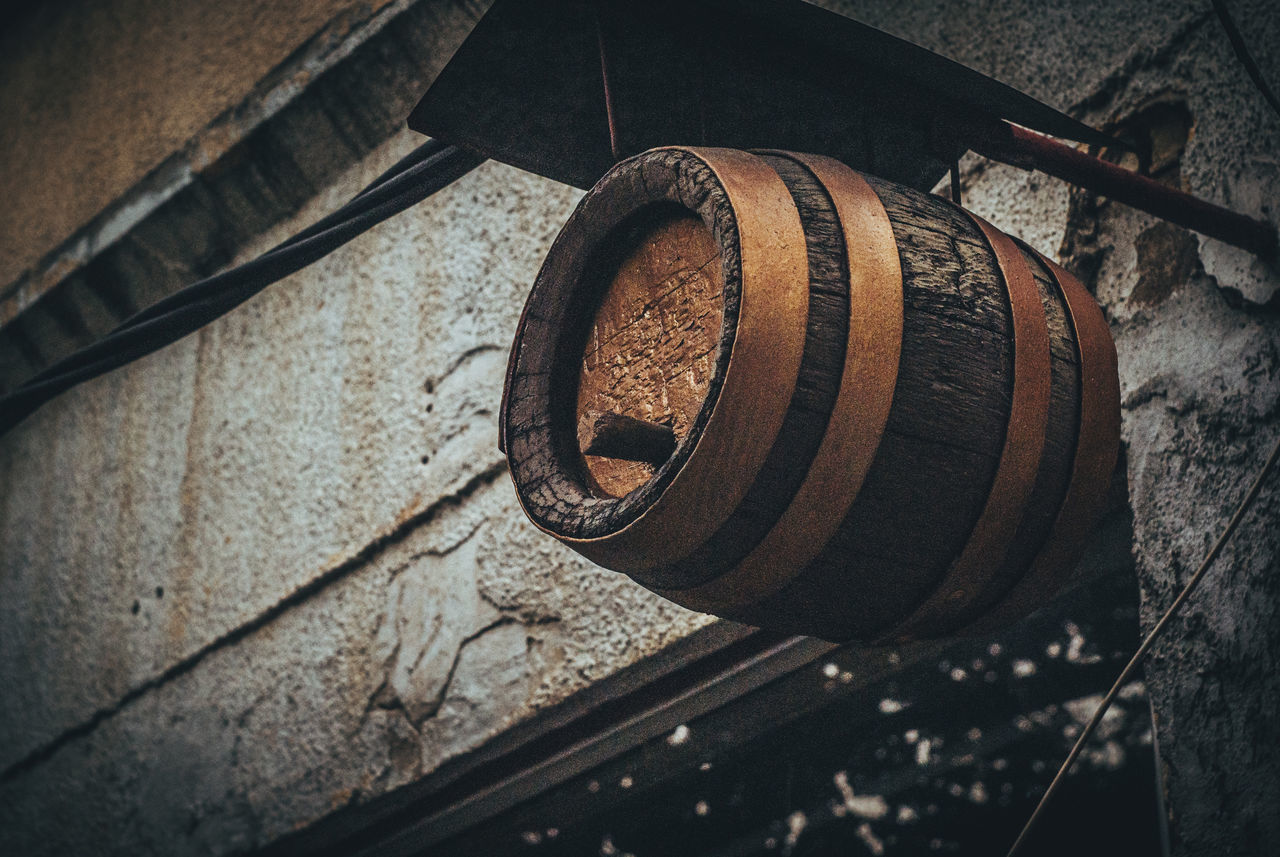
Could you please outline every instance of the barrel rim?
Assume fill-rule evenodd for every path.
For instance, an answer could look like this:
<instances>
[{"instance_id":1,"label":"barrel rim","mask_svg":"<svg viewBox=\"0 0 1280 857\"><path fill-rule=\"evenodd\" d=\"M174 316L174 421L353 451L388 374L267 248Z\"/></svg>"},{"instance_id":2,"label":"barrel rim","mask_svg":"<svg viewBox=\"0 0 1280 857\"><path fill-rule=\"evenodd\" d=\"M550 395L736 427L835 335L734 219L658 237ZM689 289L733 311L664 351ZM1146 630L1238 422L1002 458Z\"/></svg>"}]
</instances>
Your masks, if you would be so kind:
<instances>
[{"instance_id":1,"label":"barrel rim","mask_svg":"<svg viewBox=\"0 0 1280 857\"><path fill-rule=\"evenodd\" d=\"M738 150L671 147L633 157L613 168L582 201L554 243L532 289L513 349L504 426L511 472L521 504L535 525L597 562L622 571L638 571L678 559L727 518L749 486L752 467L758 465L781 424L789 396L784 395L799 369L807 307L808 268L799 216L778 203L792 201L780 178L759 159ZM721 247L725 288L725 310L720 347L710 388L690 431L650 480L621 499L594 496L584 477L575 435L570 450L567 400L577 394L576 368L582 353L569 323L599 281L590 277L590 264L618 225L643 207L674 202L701 216ZM574 530L549 510L589 510L590 516ZM743 478L711 485L725 461L738 461ZM761 390L747 391L751 377L767 379ZM651 157L659 151L673 156L659 167ZM739 401L722 394L732 387ZM742 419L749 400L751 419ZM750 426L743 432L734 420ZM517 421L527 428L518 435Z\"/></svg>"}]
</instances>

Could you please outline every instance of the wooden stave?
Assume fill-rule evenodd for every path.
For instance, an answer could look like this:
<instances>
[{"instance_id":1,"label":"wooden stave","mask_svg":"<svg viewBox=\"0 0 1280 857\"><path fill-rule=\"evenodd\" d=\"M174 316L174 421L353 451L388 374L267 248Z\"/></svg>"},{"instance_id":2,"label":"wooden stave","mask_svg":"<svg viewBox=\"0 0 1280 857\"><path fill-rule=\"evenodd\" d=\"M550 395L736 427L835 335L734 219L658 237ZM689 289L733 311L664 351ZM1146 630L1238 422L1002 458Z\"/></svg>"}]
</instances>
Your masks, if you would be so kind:
<instances>
[{"instance_id":1,"label":"wooden stave","mask_svg":"<svg viewBox=\"0 0 1280 857\"><path fill-rule=\"evenodd\" d=\"M898 555L888 551L850 570L849 558L857 554L846 544L831 549L841 536L858 538L860 534L891 531L864 523L852 509L840 531L815 562L796 572L795 578L766 598L718 612L730 618L777 629L841 640L878 638L894 628L936 591L947 566L969 538L978 510L971 509L968 521L955 514L949 540L936 550L939 559L930 570L915 556L886 568L886 560ZM1038 528L1020 526L1009 551L1010 561L1003 563L968 611L947 617L945 622L913 628L913 636L930 637L952 632L997 599L1017 582L1022 569L1012 558L1036 552ZM905 462L903 433L893 429L902 412L890 414L891 426L864 487L871 492L854 504L901 509L901 503L878 502L874 493L879 488L893 489L899 497L912 488L875 470L893 457ZM1061 422L1051 443L1057 450L1051 475L1038 471L1030 503L1055 511L1064 492L1074 438L1063 437ZM1064 315L1050 291L1052 280L1034 263L1040 299L1056 309L1052 365L1056 381L1074 375L1075 340L1065 328ZM905 333L900 381L919 386L921 362L914 360L910 333ZM861 597L872 608L852 617L831 595L837 591ZM1000 455L992 449L988 454L990 479L970 495L980 509L985 503ZM943 212L947 204L911 191L913 206ZM1061 383L1055 383L1052 403L1057 420L1065 419ZM899 526L894 548L918 543L917 538ZM979 249L985 241L970 224L969 241ZM867 177L881 193L889 184ZM1007 423L1009 410L1003 411L997 423ZM1041 513L1038 531L1043 534L1045 514ZM928 492L931 485L915 485L916 490ZM1074 425L1066 417L1067 433L1073 433ZM962 227L965 222L955 219L950 228ZM902 255L904 269L910 269L909 259ZM966 315L973 311L971 306L962 308ZM893 217L895 229L903 222ZM899 205L895 214L907 207Z\"/></svg>"},{"instance_id":2,"label":"wooden stave","mask_svg":"<svg viewBox=\"0 0 1280 857\"><path fill-rule=\"evenodd\" d=\"M881 635L884 640L901 641L952 630L967 623L1011 585L1000 575L1027 517L1034 489L1043 482L1042 459L1048 428L1053 377L1046 305L1053 302L1034 277L1031 264L1011 238L978 216L967 212L993 252L993 261L1005 285L1013 329L1013 381L1009 418L998 465L983 508L960 554L953 560L932 592L906 616Z\"/></svg>"},{"instance_id":3,"label":"wooden stave","mask_svg":"<svg viewBox=\"0 0 1280 857\"><path fill-rule=\"evenodd\" d=\"M839 390L825 435L800 488L769 532L753 541L754 548L733 568L710 581L682 591L654 590L692 609L727 615L741 604L762 599L787 583L787 569L807 565L825 544L856 497L882 437L897 374L902 324L902 277L896 265L877 266L865 262L862 257L896 259L897 252L888 216L866 179L842 163L823 156L770 151L763 154L787 157L824 188L843 226L849 296L846 352Z\"/></svg>"},{"instance_id":4,"label":"wooden stave","mask_svg":"<svg viewBox=\"0 0 1280 857\"><path fill-rule=\"evenodd\" d=\"M1103 512L1120 445L1120 397L1116 348L1101 307L1075 276L1020 241L1024 254L1035 257L1056 283L1079 346L1079 394L1076 411L1077 439L1069 464L1071 468L1067 490L1040 545L1013 586L977 618L956 633L967 636L984 635L1022 618L1057 594L1084 552L1085 538Z\"/></svg>"}]
</instances>

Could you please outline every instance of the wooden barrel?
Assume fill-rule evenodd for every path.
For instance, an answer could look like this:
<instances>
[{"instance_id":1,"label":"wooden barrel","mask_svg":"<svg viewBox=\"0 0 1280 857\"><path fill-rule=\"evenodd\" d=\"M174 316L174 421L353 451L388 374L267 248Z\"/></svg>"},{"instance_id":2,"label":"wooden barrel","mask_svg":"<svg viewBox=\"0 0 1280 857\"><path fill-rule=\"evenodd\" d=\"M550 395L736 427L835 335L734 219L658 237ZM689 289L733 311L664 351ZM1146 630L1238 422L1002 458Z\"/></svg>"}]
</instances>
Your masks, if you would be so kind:
<instances>
[{"instance_id":1,"label":"wooden barrel","mask_svg":"<svg viewBox=\"0 0 1280 857\"><path fill-rule=\"evenodd\" d=\"M666 147L616 165L584 198L551 248L527 302L512 351L501 418L502 442L521 504L534 524L598 563L691 608L769 628L839 640L932 637L1009 622L1047 599L1073 564L1105 496L1118 445L1119 407L1114 347L1098 306L1073 277L979 219L941 199L858 173L827 157L781 152Z\"/></svg>"}]
</instances>

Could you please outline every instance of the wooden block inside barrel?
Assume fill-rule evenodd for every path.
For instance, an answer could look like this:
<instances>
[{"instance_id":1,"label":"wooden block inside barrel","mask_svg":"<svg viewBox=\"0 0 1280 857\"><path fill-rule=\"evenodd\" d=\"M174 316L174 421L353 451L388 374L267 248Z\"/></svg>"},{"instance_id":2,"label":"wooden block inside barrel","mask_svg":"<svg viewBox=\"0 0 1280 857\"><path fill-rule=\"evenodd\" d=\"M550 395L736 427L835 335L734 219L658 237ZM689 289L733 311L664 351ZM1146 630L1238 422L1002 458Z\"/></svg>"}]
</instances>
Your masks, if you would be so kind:
<instances>
[{"instance_id":1,"label":"wooden block inside barrel","mask_svg":"<svg viewBox=\"0 0 1280 857\"><path fill-rule=\"evenodd\" d=\"M1097 305L1072 278L994 228L943 200L861 174L829 158L784 152L665 148L623 161L588 193L557 238L535 283L513 347L502 419L505 448L521 503L536 525L590 558L686 606L767 627L839 640L938 636L1010 620L1048 597L1071 564L1103 497L1118 441L1118 396L1113 347Z\"/></svg>"}]
</instances>

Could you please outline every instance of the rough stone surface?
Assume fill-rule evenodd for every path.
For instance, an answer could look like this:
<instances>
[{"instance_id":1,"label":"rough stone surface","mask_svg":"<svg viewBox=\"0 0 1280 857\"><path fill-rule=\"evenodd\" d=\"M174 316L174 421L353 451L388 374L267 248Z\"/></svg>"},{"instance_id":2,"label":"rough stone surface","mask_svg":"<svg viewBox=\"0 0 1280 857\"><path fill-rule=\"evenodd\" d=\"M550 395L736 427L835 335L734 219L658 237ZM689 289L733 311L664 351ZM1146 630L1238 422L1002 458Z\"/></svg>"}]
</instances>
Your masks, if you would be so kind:
<instances>
[{"instance_id":1,"label":"rough stone surface","mask_svg":"<svg viewBox=\"0 0 1280 857\"><path fill-rule=\"evenodd\" d=\"M1130 474L1145 625L1151 627L1201 561L1280 434L1280 334L1275 325L1228 307L1210 279L1199 275L1147 317L1135 319L1123 333L1126 431L1130 446ZM1153 653L1146 672L1158 718L1174 836L1181 853L1273 853L1280 844L1280 727L1274 715L1280 708L1280 531L1280 490L1274 477L1204 583ZM1182 320L1195 318L1195 343Z\"/></svg>"},{"instance_id":2,"label":"rough stone surface","mask_svg":"<svg viewBox=\"0 0 1280 857\"><path fill-rule=\"evenodd\" d=\"M254 618L310 582L358 558L360 552L496 462L496 412L508 344L528 281L578 192L490 163L424 204L384 224L311 268L275 286L200 333L117 373L84 385L45 407L0 443L0 556L0 603L15 606L0 624L0 677L8 691L0 697L0 766L8 767L152 678ZM245 252L262 250L331 208L413 145L415 135L406 133L390 142L298 217Z\"/></svg>"},{"instance_id":3,"label":"rough stone surface","mask_svg":"<svg viewBox=\"0 0 1280 857\"><path fill-rule=\"evenodd\" d=\"M1098 217L1098 245L1104 252L1097 284L1112 314L1120 355L1122 400L1144 625L1150 629L1207 553L1280 434L1280 333L1272 313L1239 301L1230 279L1209 277L1203 254L1189 270L1144 255L1142 243L1159 226L1146 216L1106 208ZM1280 613L1277 608L1280 538L1273 523L1280 517L1280 491L1273 476L1238 533L1148 661L1145 673L1157 716L1175 853L1271 853L1280 847L1280 733L1273 715L1280 705Z\"/></svg>"},{"instance_id":4,"label":"rough stone surface","mask_svg":"<svg viewBox=\"0 0 1280 857\"><path fill-rule=\"evenodd\" d=\"M576 555L536 535L521 515L504 468L495 467L370 557L365 565L285 610L232 645L218 646L189 668L121 707L88 735L70 740L37 767L0 783L0 849L7 853L99 853L105 836L113 853L205 854L234 852L261 845L354 801L364 801L408 782L526 716L709 621L646 592L622 576L601 572ZM533 545L539 580L522 593L509 557L511 546ZM496 595L529 595L536 590L545 598L545 607L507 606Z\"/></svg>"}]
</instances>

